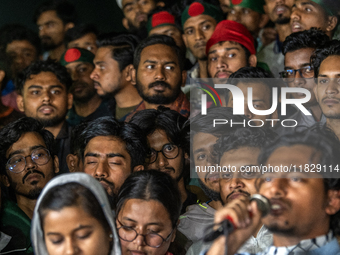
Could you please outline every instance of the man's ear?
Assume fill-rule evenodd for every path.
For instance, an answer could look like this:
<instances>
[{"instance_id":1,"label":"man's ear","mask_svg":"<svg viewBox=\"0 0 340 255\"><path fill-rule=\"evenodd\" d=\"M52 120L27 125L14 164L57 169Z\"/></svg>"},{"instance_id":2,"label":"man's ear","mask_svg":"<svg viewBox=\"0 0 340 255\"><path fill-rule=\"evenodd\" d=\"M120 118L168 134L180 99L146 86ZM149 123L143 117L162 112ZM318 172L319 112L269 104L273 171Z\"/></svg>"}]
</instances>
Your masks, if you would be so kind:
<instances>
[{"instance_id":1,"label":"man's ear","mask_svg":"<svg viewBox=\"0 0 340 255\"><path fill-rule=\"evenodd\" d=\"M133 168L133 172L142 171L144 170L144 166L142 165L138 165Z\"/></svg>"},{"instance_id":2,"label":"man's ear","mask_svg":"<svg viewBox=\"0 0 340 255\"><path fill-rule=\"evenodd\" d=\"M128 30L129 30L129 26L128 21L125 17L122 19L122 23L124 27Z\"/></svg>"},{"instance_id":3,"label":"man's ear","mask_svg":"<svg viewBox=\"0 0 340 255\"><path fill-rule=\"evenodd\" d=\"M260 29L264 28L264 27L269 21L269 16L266 14L262 14L260 20L259 24L259 28L262 28Z\"/></svg>"},{"instance_id":4,"label":"man's ear","mask_svg":"<svg viewBox=\"0 0 340 255\"><path fill-rule=\"evenodd\" d=\"M131 79L131 83L134 85L136 85L136 70L134 67L131 71L131 75L130 73Z\"/></svg>"},{"instance_id":5,"label":"man's ear","mask_svg":"<svg viewBox=\"0 0 340 255\"><path fill-rule=\"evenodd\" d=\"M129 64L128 67L127 65L123 71L123 77L127 82L131 82L132 80L132 71L134 68L132 64Z\"/></svg>"},{"instance_id":6,"label":"man's ear","mask_svg":"<svg viewBox=\"0 0 340 255\"><path fill-rule=\"evenodd\" d=\"M57 156L55 154L54 159L54 163L53 161L54 165L54 173L58 173L59 171L59 160Z\"/></svg>"},{"instance_id":7,"label":"man's ear","mask_svg":"<svg viewBox=\"0 0 340 255\"><path fill-rule=\"evenodd\" d=\"M68 109L71 109L72 108L73 100L73 95L71 93L67 93L69 94L66 96L68 96L67 101L68 99L67 103L68 105Z\"/></svg>"},{"instance_id":8,"label":"man's ear","mask_svg":"<svg viewBox=\"0 0 340 255\"><path fill-rule=\"evenodd\" d=\"M185 70L183 70L182 73L182 83L181 87L184 87L186 84L187 75L187 71Z\"/></svg>"},{"instance_id":9,"label":"man's ear","mask_svg":"<svg viewBox=\"0 0 340 255\"><path fill-rule=\"evenodd\" d=\"M0 85L1 83L5 77L5 71L1 70L0 71ZM4 83L3 85L5 85ZM1 89L1 85L0 87Z\"/></svg>"},{"instance_id":10,"label":"man's ear","mask_svg":"<svg viewBox=\"0 0 340 255\"><path fill-rule=\"evenodd\" d=\"M326 31L329 32L333 31L335 28L337 24L338 20L339 19L335 16L329 16L328 19L328 24L326 28Z\"/></svg>"},{"instance_id":11,"label":"man's ear","mask_svg":"<svg viewBox=\"0 0 340 255\"><path fill-rule=\"evenodd\" d=\"M77 156L73 154L68 154L66 158L66 161L70 172L76 172L76 167L78 163L78 156Z\"/></svg>"},{"instance_id":12,"label":"man's ear","mask_svg":"<svg viewBox=\"0 0 340 255\"><path fill-rule=\"evenodd\" d=\"M1 182L2 182L4 186L9 187L10 187L10 183L8 178L9 177L5 175L1 175Z\"/></svg>"},{"instance_id":13,"label":"man's ear","mask_svg":"<svg viewBox=\"0 0 340 255\"><path fill-rule=\"evenodd\" d=\"M69 30L69 29L74 27L76 25L72 22L70 22L66 24L65 27L65 31Z\"/></svg>"},{"instance_id":14,"label":"man's ear","mask_svg":"<svg viewBox=\"0 0 340 255\"><path fill-rule=\"evenodd\" d=\"M250 66L252 67L256 67L257 63L257 59L256 55L252 54L252 56L251 54L248 60Z\"/></svg>"},{"instance_id":15,"label":"man's ear","mask_svg":"<svg viewBox=\"0 0 340 255\"><path fill-rule=\"evenodd\" d=\"M24 112L24 103L23 96L19 94L18 93L17 100L16 98L18 109L22 112Z\"/></svg>"},{"instance_id":16,"label":"man's ear","mask_svg":"<svg viewBox=\"0 0 340 255\"><path fill-rule=\"evenodd\" d=\"M333 215L337 213L340 209L340 190L328 190L327 194L328 200L325 210L328 215Z\"/></svg>"}]
</instances>

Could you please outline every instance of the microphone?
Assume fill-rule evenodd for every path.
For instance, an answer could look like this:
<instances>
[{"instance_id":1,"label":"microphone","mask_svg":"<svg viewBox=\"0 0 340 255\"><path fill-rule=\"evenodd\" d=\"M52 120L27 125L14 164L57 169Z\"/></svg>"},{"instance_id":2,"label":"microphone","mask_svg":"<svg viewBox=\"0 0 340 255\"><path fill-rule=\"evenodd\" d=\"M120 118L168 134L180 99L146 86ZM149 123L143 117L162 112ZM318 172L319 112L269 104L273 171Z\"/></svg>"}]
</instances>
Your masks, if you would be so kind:
<instances>
[{"instance_id":1,"label":"microphone","mask_svg":"<svg viewBox=\"0 0 340 255\"><path fill-rule=\"evenodd\" d=\"M207 234L203 239L204 242L209 242L214 240L222 234L227 235L234 231L237 228L233 220L230 216L227 216L225 220L222 222L220 227L216 230L212 232ZM250 197L250 202L253 201L257 202L257 207L261 214L261 217L264 217L270 213L271 207L270 201L264 196L259 194L255 194ZM252 215L253 216L251 212L249 212L249 215L252 219Z\"/></svg>"}]
</instances>

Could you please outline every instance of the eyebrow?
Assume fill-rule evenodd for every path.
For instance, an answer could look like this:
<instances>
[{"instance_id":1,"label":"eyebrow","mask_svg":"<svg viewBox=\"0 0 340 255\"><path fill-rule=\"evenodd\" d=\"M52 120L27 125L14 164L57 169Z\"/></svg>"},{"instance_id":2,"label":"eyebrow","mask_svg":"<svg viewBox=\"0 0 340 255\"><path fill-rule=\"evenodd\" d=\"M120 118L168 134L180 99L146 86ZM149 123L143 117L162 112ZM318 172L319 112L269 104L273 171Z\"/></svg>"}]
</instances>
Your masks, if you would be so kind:
<instances>
[{"instance_id":1,"label":"eyebrow","mask_svg":"<svg viewBox=\"0 0 340 255\"><path fill-rule=\"evenodd\" d=\"M209 20L205 20L201 22L198 24L200 26L207 22L212 22ZM187 29L190 29L194 27L195 26L190 26L184 29L185 32Z\"/></svg>"},{"instance_id":2,"label":"eyebrow","mask_svg":"<svg viewBox=\"0 0 340 255\"><path fill-rule=\"evenodd\" d=\"M105 64L105 62L103 61L98 61L93 63L96 65Z\"/></svg>"},{"instance_id":3,"label":"eyebrow","mask_svg":"<svg viewBox=\"0 0 340 255\"><path fill-rule=\"evenodd\" d=\"M238 50L239 52L240 49L236 47L231 47L227 48L224 48L225 51L236 50ZM217 50L212 50L214 51L211 51L207 54L212 54L217 52Z\"/></svg>"},{"instance_id":4,"label":"eyebrow","mask_svg":"<svg viewBox=\"0 0 340 255\"><path fill-rule=\"evenodd\" d=\"M160 222L151 222L146 224L147 225L151 225L164 226L164 224ZM123 217L123 220L132 221L130 222L138 223L138 222L128 217Z\"/></svg>"},{"instance_id":5,"label":"eyebrow","mask_svg":"<svg viewBox=\"0 0 340 255\"><path fill-rule=\"evenodd\" d=\"M323 74L319 74L318 77L318 78L321 77L326 77L327 79L328 75ZM334 76L340 76L340 73L339 73Z\"/></svg>"},{"instance_id":6,"label":"eyebrow","mask_svg":"<svg viewBox=\"0 0 340 255\"><path fill-rule=\"evenodd\" d=\"M123 10L127 7L134 4L134 1L132 1L127 3L123 6Z\"/></svg>"},{"instance_id":7,"label":"eyebrow","mask_svg":"<svg viewBox=\"0 0 340 255\"><path fill-rule=\"evenodd\" d=\"M80 225L80 226L73 230L73 232L77 231L82 229L93 228L92 226L88 225ZM49 232L48 231L47 236L52 235L60 235L60 233L54 232Z\"/></svg>"},{"instance_id":8,"label":"eyebrow","mask_svg":"<svg viewBox=\"0 0 340 255\"><path fill-rule=\"evenodd\" d=\"M17 150L12 152L8 155L8 159L15 155L20 154L24 153L23 152L23 150ZM36 149L42 148L46 149L46 147L42 145L37 145L29 147L29 150L32 151Z\"/></svg>"},{"instance_id":9,"label":"eyebrow","mask_svg":"<svg viewBox=\"0 0 340 255\"><path fill-rule=\"evenodd\" d=\"M40 85L31 85L27 88L30 89L42 89L42 86ZM48 87L49 89L54 88L58 88L63 89L63 86L59 85L49 85Z\"/></svg>"},{"instance_id":10,"label":"eyebrow","mask_svg":"<svg viewBox=\"0 0 340 255\"><path fill-rule=\"evenodd\" d=\"M198 149L193 151L194 155L196 153L202 152L206 150L205 148L200 148Z\"/></svg>"},{"instance_id":11,"label":"eyebrow","mask_svg":"<svg viewBox=\"0 0 340 255\"><path fill-rule=\"evenodd\" d=\"M107 153L109 154L105 154L107 158L120 157L125 158L125 156L119 153ZM99 153L89 152L85 154L85 157L100 157L101 155Z\"/></svg>"},{"instance_id":12,"label":"eyebrow","mask_svg":"<svg viewBox=\"0 0 340 255\"><path fill-rule=\"evenodd\" d=\"M308 66L312 65L311 64L310 62L306 63L303 63L299 65L300 68ZM295 68L288 66L283 67L286 69L284 70L288 70L293 69Z\"/></svg>"},{"instance_id":13,"label":"eyebrow","mask_svg":"<svg viewBox=\"0 0 340 255\"><path fill-rule=\"evenodd\" d=\"M152 64L156 64L159 62L157 61L149 60L145 60L143 63L143 64L148 63ZM169 62L165 62L164 65L171 64L177 65L177 63L173 61L167 61Z\"/></svg>"}]
</instances>

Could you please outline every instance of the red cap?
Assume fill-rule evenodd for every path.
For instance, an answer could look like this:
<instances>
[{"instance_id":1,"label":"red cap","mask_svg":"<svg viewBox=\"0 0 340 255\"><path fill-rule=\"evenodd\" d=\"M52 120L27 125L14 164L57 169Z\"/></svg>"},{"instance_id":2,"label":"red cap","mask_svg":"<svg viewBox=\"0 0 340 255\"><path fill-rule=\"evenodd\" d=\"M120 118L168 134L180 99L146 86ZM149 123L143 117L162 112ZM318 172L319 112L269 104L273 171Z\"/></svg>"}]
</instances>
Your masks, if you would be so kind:
<instances>
[{"instance_id":1,"label":"red cap","mask_svg":"<svg viewBox=\"0 0 340 255\"><path fill-rule=\"evenodd\" d=\"M215 44L220 42L229 41L233 41L239 43L245 47L249 50L251 54L256 54L256 52L254 44L254 38L246 28L246 27L239 23L234 21L228 20L224 20L220 22L219 22L216 27L211 37L208 41L206 45L206 53L208 56L209 49Z\"/></svg>"}]
</instances>

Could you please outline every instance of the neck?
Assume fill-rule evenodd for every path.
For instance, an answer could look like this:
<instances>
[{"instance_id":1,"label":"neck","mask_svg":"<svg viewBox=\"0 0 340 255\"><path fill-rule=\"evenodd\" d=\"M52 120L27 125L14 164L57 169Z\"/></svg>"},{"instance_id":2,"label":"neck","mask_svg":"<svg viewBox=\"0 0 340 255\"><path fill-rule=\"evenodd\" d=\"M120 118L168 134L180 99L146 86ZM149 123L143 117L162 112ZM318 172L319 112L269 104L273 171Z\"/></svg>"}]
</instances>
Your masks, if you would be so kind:
<instances>
[{"instance_id":1,"label":"neck","mask_svg":"<svg viewBox=\"0 0 340 255\"><path fill-rule=\"evenodd\" d=\"M85 103L79 102L74 101L75 112L80 116L82 117L86 117L88 116L96 110L100 105L102 101L102 100L96 93L92 98Z\"/></svg>"},{"instance_id":2,"label":"neck","mask_svg":"<svg viewBox=\"0 0 340 255\"><path fill-rule=\"evenodd\" d=\"M183 176L178 183L179 190L180 192L182 205L186 200L188 196L187 193L187 192L185 188L185 186L184 181Z\"/></svg>"},{"instance_id":3,"label":"neck","mask_svg":"<svg viewBox=\"0 0 340 255\"><path fill-rule=\"evenodd\" d=\"M316 104L310 107L309 108L315 120L318 122L321 120L322 115L322 111L319 105L320 104Z\"/></svg>"},{"instance_id":4,"label":"neck","mask_svg":"<svg viewBox=\"0 0 340 255\"><path fill-rule=\"evenodd\" d=\"M222 203L220 202L222 201L218 201L212 200L208 205L214 209L217 210L223 207Z\"/></svg>"},{"instance_id":5,"label":"neck","mask_svg":"<svg viewBox=\"0 0 340 255\"><path fill-rule=\"evenodd\" d=\"M114 95L116 103L119 108L125 108L134 106L138 104L142 101L142 99L138 93L137 89L129 82L130 83L126 84L115 96Z\"/></svg>"},{"instance_id":6,"label":"neck","mask_svg":"<svg viewBox=\"0 0 340 255\"><path fill-rule=\"evenodd\" d=\"M65 51L66 49L64 45L65 44L61 44L61 45L54 49L50 51L49 52L49 58L55 60L59 61L62 55Z\"/></svg>"},{"instance_id":7,"label":"neck","mask_svg":"<svg viewBox=\"0 0 340 255\"><path fill-rule=\"evenodd\" d=\"M278 33L279 39L280 42L284 42L287 36L289 36L291 33L291 28L289 23L287 24L276 24L276 29Z\"/></svg>"},{"instance_id":8,"label":"neck","mask_svg":"<svg viewBox=\"0 0 340 255\"><path fill-rule=\"evenodd\" d=\"M198 60L199 66L199 78L208 78L207 65L207 61L205 60Z\"/></svg>"},{"instance_id":9,"label":"neck","mask_svg":"<svg viewBox=\"0 0 340 255\"><path fill-rule=\"evenodd\" d=\"M340 139L340 119L333 119L327 118L327 122L326 122L328 127L334 132L336 136Z\"/></svg>"},{"instance_id":10,"label":"neck","mask_svg":"<svg viewBox=\"0 0 340 255\"><path fill-rule=\"evenodd\" d=\"M62 127L65 122L65 120L63 121L57 125L52 127L46 127L45 129L49 131L53 134L54 138L56 138L60 131Z\"/></svg>"},{"instance_id":11,"label":"neck","mask_svg":"<svg viewBox=\"0 0 340 255\"><path fill-rule=\"evenodd\" d=\"M33 200L26 197L20 195L16 195L17 203L18 207L31 219L32 219L34 210L37 200Z\"/></svg>"}]
</instances>

